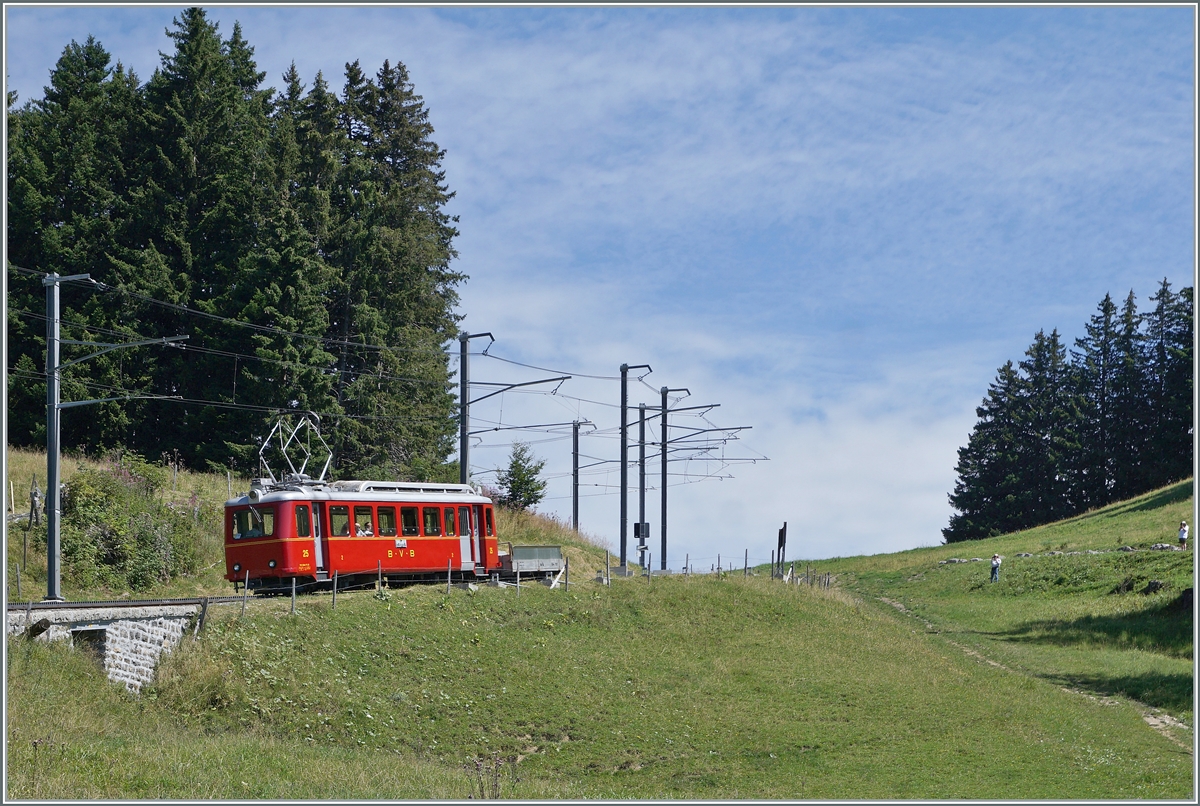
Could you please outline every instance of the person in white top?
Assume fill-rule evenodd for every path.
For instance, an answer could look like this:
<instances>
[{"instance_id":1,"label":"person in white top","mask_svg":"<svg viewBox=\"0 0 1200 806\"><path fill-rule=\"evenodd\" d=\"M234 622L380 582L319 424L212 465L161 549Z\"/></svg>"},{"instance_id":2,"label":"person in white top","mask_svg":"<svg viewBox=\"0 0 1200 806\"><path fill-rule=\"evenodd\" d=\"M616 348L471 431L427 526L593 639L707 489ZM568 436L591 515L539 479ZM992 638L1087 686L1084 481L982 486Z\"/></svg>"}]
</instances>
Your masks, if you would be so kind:
<instances>
[{"instance_id":1,"label":"person in white top","mask_svg":"<svg viewBox=\"0 0 1200 806\"><path fill-rule=\"evenodd\" d=\"M1186 546L1189 528L1187 522L1182 520L1178 536L1179 546L1182 549L1186 549Z\"/></svg>"},{"instance_id":2,"label":"person in white top","mask_svg":"<svg viewBox=\"0 0 1200 806\"><path fill-rule=\"evenodd\" d=\"M1000 555L994 554L991 560L991 577L990 581L997 582L999 578L999 574L1000 566L1002 561Z\"/></svg>"}]
</instances>

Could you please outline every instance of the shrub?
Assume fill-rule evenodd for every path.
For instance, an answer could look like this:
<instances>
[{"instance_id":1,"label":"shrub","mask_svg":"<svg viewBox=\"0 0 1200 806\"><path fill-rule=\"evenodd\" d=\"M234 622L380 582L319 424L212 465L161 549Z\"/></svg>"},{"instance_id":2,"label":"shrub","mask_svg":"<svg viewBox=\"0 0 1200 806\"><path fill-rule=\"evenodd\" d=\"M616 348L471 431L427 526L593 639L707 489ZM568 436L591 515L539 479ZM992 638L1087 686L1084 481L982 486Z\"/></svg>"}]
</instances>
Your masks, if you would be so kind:
<instances>
[{"instance_id":1,"label":"shrub","mask_svg":"<svg viewBox=\"0 0 1200 806\"><path fill-rule=\"evenodd\" d=\"M106 586L110 588L142 590L175 577L196 572L201 536L199 504L178 506L155 498L167 479L165 471L136 456L126 456L111 470L80 469L64 489L62 532L63 571L80 587Z\"/></svg>"}]
</instances>

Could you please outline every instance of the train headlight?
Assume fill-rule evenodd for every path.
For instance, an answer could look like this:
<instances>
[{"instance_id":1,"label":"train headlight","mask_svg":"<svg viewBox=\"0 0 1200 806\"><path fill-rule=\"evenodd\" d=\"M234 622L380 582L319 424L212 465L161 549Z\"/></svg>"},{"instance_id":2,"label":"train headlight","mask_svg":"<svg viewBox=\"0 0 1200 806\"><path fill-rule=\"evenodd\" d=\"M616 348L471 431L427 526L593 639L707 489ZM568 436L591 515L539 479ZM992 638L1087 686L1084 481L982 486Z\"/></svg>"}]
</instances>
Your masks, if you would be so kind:
<instances>
[{"instance_id":1,"label":"train headlight","mask_svg":"<svg viewBox=\"0 0 1200 806\"><path fill-rule=\"evenodd\" d=\"M235 563L232 568L234 572L239 572L241 569L241 565L237 563Z\"/></svg>"},{"instance_id":2,"label":"train headlight","mask_svg":"<svg viewBox=\"0 0 1200 806\"><path fill-rule=\"evenodd\" d=\"M268 567L272 569L276 567L276 561L271 559L268 563Z\"/></svg>"}]
</instances>

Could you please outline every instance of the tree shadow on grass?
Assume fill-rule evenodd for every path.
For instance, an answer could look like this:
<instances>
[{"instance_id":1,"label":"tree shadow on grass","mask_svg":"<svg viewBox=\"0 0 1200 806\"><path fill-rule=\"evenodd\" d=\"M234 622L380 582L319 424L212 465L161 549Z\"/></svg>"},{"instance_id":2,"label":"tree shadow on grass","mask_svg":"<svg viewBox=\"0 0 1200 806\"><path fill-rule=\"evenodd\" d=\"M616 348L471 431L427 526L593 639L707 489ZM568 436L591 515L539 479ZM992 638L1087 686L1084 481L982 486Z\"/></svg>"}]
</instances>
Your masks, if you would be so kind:
<instances>
[{"instance_id":1,"label":"tree shadow on grass","mask_svg":"<svg viewBox=\"0 0 1200 806\"><path fill-rule=\"evenodd\" d=\"M1177 714L1193 710L1193 679L1191 674L1147 672L1143 674L1127 675L1073 675L1039 674L1038 677L1062 686L1079 689L1106 696L1121 696Z\"/></svg>"},{"instance_id":2,"label":"tree shadow on grass","mask_svg":"<svg viewBox=\"0 0 1200 806\"><path fill-rule=\"evenodd\" d=\"M1120 615L1087 616L1072 620L1046 620L1026 622L1010 630L990 634L1003 640L1026 643L1066 646L1084 645L1117 649L1140 649L1182 659L1191 658L1193 646L1193 620L1190 607L1184 607L1178 598L1159 607Z\"/></svg>"},{"instance_id":3,"label":"tree shadow on grass","mask_svg":"<svg viewBox=\"0 0 1200 806\"><path fill-rule=\"evenodd\" d=\"M1109 512L1103 513L1107 517L1119 517L1129 513L1147 511L1178 503L1184 502L1190 499L1193 493L1193 485L1191 480L1186 480L1160 490L1139 503L1126 507L1118 507Z\"/></svg>"}]
</instances>

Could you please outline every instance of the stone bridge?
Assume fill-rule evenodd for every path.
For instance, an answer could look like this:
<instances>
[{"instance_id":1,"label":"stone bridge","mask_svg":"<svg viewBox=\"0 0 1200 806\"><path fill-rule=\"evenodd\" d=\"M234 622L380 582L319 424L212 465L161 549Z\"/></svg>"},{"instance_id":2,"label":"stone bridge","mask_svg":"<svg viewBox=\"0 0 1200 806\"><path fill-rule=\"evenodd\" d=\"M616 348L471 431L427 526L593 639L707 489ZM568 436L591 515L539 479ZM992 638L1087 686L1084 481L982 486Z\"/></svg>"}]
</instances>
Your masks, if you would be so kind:
<instances>
[{"instance_id":1,"label":"stone bridge","mask_svg":"<svg viewBox=\"0 0 1200 806\"><path fill-rule=\"evenodd\" d=\"M60 603L44 602L7 605L7 635L25 634L38 640L70 640L72 646L93 653L102 664L109 679L123 684L135 694L152 681L160 657L177 646L189 629L197 629L208 605L207 600L186 600L174 602L166 600L155 602L103 603Z\"/></svg>"}]
</instances>

